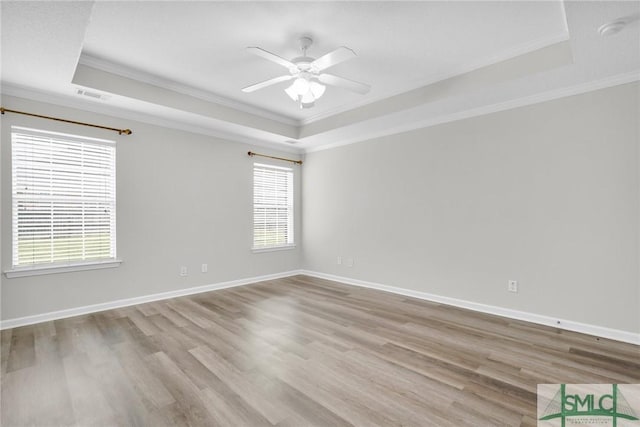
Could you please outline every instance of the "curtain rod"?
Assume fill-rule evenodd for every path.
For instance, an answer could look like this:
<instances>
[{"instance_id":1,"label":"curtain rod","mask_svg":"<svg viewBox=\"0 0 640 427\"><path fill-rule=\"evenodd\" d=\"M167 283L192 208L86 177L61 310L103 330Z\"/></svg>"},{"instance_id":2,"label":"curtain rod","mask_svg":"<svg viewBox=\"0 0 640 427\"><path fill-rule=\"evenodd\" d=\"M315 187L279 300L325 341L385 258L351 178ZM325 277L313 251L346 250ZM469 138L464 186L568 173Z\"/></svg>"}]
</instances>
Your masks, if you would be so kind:
<instances>
[{"instance_id":1,"label":"curtain rod","mask_svg":"<svg viewBox=\"0 0 640 427\"><path fill-rule=\"evenodd\" d=\"M269 158L279 160L286 161L300 165L304 164L302 160L296 160L285 158L278 157L267 155L257 153L250 151L248 153L249 156L257 156Z\"/></svg>"},{"instance_id":2,"label":"curtain rod","mask_svg":"<svg viewBox=\"0 0 640 427\"><path fill-rule=\"evenodd\" d=\"M53 117L42 115L24 112L0 107L0 112L3 116L7 112L19 114L41 118L74 124L114 131L118 132L121 136L122 134L129 135L133 132L129 129L120 129L87 123L83 122L75 121Z\"/></svg>"}]
</instances>

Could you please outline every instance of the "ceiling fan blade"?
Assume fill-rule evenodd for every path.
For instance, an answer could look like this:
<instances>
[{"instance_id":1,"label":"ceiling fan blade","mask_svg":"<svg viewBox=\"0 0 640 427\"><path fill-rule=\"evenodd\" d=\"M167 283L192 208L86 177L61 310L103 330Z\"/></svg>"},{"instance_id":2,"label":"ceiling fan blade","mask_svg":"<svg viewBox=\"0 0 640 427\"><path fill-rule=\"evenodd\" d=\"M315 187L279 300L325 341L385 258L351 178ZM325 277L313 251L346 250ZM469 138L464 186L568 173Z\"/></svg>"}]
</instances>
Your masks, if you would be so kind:
<instances>
[{"instance_id":1,"label":"ceiling fan blade","mask_svg":"<svg viewBox=\"0 0 640 427\"><path fill-rule=\"evenodd\" d=\"M274 78L258 83L248 86L242 89L242 91L247 93L255 91L275 84L293 79L295 77L291 75L285 75Z\"/></svg>"},{"instance_id":2,"label":"ceiling fan blade","mask_svg":"<svg viewBox=\"0 0 640 427\"><path fill-rule=\"evenodd\" d=\"M252 53L266 59L276 63L290 69L292 68L297 69L297 66L291 62L277 55L267 51L258 47L247 47L247 50Z\"/></svg>"},{"instance_id":3,"label":"ceiling fan blade","mask_svg":"<svg viewBox=\"0 0 640 427\"><path fill-rule=\"evenodd\" d=\"M357 56L355 52L351 49L347 47L343 46L338 48L333 51L328 53L312 62L311 66L315 68L319 71L321 71L349 59Z\"/></svg>"},{"instance_id":4,"label":"ceiling fan blade","mask_svg":"<svg viewBox=\"0 0 640 427\"><path fill-rule=\"evenodd\" d=\"M363 83L358 82L341 77L336 76L331 74L320 74L318 77L319 81L326 84L339 87L350 90L357 93L361 94L365 94L369 92L371 86Z\"/></svg>"}]
</instances>

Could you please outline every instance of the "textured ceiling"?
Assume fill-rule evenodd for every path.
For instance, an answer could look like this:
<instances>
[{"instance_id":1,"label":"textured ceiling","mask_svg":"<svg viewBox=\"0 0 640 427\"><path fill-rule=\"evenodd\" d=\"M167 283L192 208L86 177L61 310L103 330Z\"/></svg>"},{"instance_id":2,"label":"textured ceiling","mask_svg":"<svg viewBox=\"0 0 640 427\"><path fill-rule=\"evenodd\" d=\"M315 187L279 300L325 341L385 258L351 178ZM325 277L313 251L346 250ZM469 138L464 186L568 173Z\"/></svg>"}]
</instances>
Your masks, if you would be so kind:
<instances>
[{"instance_id":1,"label":"textured ceiling","mask_svg":"<svg viewBox=\"0 0 640 427\"><path fill-rule=\"evenodd\" d=\"M557 1L533 2L201 2L2 2L2 92L52 102L257 144L274 144L286 150L309 150L349 143L383 135L640 79L640 30L637 19L617 35L602 38L596 30L602 23L622 17L640 17L640 1L567 2ZM245 46L259 46L289 59L298 55L297 40L302 35L311 35L315 41L308 53L316 58L344 44L355 50L358 56L328 70L332 73L373 85L370 94L358 95L331 86L313 109L301 110L284 93L285 83L253 93L241 93L241 87L282 74L285 69L247 52ZM76 95L78 87L104 94L104 99L99 101Z\"/></svg>"},{"instance_id":2,"label":"textured ceiling","mask_svg":"<svg viewBox=\"0 0 640 427\"><path fill-rule=\"evenodd\" d=\"M553 42L568 35L560 2L487 2L465 3L417 2L198 2L186 4L177 2L103 2L95 4L83 45L84 54L145 72L297 119L305 118L408 90L444 76L448 76ZM301 35L311 35L315 41L308 53L316 58L342 45L352 48L359 56L330 69L332 73L371 84L372 92L363 96L338 88L330 88L313 109L301 110L284 93L287 82L250 94L239 91L242 87L287 73L284 68L248 53L244 47L258 46L289 59L300 56L298 40Z\"/></svg>"}]
</instances>

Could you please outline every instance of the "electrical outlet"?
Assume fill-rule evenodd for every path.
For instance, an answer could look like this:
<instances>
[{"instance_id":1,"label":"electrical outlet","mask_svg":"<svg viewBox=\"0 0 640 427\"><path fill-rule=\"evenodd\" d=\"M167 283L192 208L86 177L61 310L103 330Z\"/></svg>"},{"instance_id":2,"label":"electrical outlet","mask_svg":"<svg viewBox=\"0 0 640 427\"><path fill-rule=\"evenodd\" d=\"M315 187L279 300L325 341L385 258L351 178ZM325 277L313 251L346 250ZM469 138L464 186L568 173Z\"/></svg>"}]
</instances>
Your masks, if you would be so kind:
<instances>
[{"instance_id":1,"label":"electrical outlet","mask_svg":"<svg viewBox=\"0 0 640 427\"><path fill-rule=\"evenodd\" d=\"M208 265L205 263L203 263L201 267L201 272L203 273L207 273L208 271Z\"/></svg>"},{"instance_id":2,"label":"electrical outlet","mask_svg":"<svg viewBox=\"0 0 640 427\"><path fill-rule=\"evenodd\" d=\"M516 293L518 292L518 282L515 280L509 280L508 283L508 291Z\"/></svg>"},{"instance_id":3,"label":"electrical outlet","mask_svg":"<svg viewBox=\"0 0 640 427\"><path fill-rule=\"evenodd\" d=\"M180 267L180 271L179 275L183 277L186 276L187 276L187 268L186 266L182 266Z\"/></svg>"},{"instance_id":4,"label":"electrical outlet","mask_svg":"<svg viewBox=\"0 0 640 427\"><path fill-rule=\"evenodd\" d=\"M337 258L337 265L342 265L342 258L343 257L339 256Z\"/></svg>"},{"instance_id":5,"label":"electrical outlet","mask_svg":"<svg viewBox=\"0 0 640 427\"><path fill-rule=\"evenodd\" d=\"M354 260L352 258L348 258L346 261L347 268L348 267L353 267L354 263Z\"/></svg>"}]
</instances>

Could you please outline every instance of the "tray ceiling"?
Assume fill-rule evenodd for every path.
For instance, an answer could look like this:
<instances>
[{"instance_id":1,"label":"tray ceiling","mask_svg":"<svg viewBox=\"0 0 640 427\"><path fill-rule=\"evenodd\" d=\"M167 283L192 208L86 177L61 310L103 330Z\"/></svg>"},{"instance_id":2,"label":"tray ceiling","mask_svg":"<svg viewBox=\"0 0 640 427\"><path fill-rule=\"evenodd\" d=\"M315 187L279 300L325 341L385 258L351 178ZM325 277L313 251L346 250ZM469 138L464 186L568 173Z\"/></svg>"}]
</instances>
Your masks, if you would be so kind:
<instances>
[{"instance_id":1,"label":"tray ceiling","mask_svg":"<svg viewBox=\"0 0 640 427\"><path fill-rule=\"evenodd\" d=\"M2 80L4 93L55 96L113 113L126 110L144 117L165 118L200 131L234 139L308 149L333 146L444 121L471 114L542 98L605 84L637 79L640 68L640 40L637 20L615 36L602 38L596 28L609 20L640 13L639 2L231 2L2 2L2 6ZM315 40L308 55L318 57L342 45L352 48L359 56L330 69L331 73L370 84L373 90L363 96L330 86L313 109L302 110L284 93L285 83L252 93L242 93L241 87L286 73L285 69L245 51L246 46L259 46L288 59L299 55L297 38L308 34ZM78 87L103 94L103 100L78 99Z\"/></svg>"}]
</instances>

